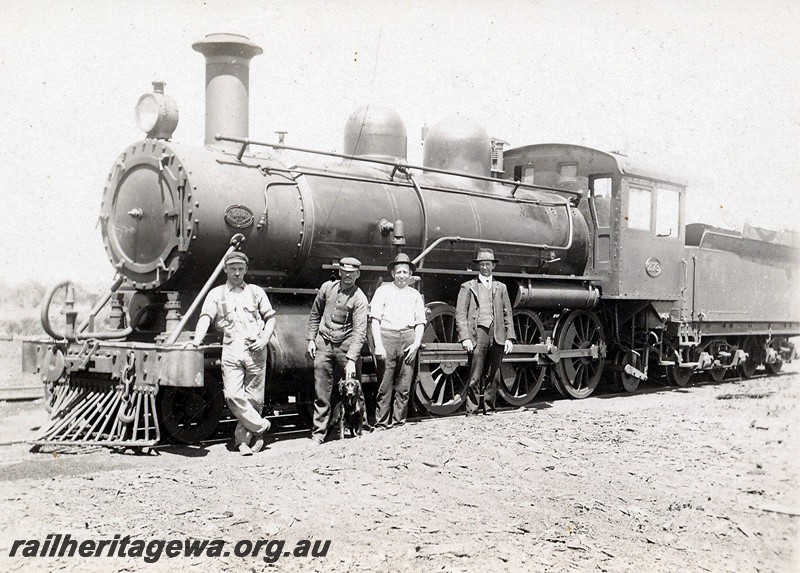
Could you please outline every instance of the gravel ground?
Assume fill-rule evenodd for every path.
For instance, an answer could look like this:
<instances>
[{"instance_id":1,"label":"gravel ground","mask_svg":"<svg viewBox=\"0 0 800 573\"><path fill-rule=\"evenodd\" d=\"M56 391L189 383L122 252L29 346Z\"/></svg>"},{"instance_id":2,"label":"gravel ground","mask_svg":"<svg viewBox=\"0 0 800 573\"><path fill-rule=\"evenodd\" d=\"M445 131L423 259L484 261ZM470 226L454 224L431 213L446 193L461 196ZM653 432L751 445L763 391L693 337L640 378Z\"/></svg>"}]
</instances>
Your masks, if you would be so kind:
<instances>
[{"instance_id":1,"label":"gravel ground","mask_svg":"<svg viewBox=\"0 0 800 573\"><path fill-rule=\"evenodd\" d=\"M222 443L199 447L165 447L140 456L101 448L30 451L26 444L3 445L0 466L0 569L8 571L262 571L635 571L792 572L800 570L800 531L798 399L800 375L796 364L781 376L673 389L648 386L638 395L593 397L582 401L554 400L488 417L467 418L460 416L410 423L404 427L313 447L305 437L273 440L266 450L250 458L240 457ZM155 554L158 540L224 540L219 557L168 557L164 547L158 560L148 564L143 557L107 557L108 545L99 557L24 557L24 544L10 557L14 539L45 541L47 534L67 534L79 541L129 537ZM2 443L28 439L45 418L39 403L0 405L5 424L0 433ZM331 541L324 556L293 555L301 540ZM235 556L236 543L265 539L257 556ZM275 563L265 563L264 554L279 554Z\"/></svg>"}]
</instances>

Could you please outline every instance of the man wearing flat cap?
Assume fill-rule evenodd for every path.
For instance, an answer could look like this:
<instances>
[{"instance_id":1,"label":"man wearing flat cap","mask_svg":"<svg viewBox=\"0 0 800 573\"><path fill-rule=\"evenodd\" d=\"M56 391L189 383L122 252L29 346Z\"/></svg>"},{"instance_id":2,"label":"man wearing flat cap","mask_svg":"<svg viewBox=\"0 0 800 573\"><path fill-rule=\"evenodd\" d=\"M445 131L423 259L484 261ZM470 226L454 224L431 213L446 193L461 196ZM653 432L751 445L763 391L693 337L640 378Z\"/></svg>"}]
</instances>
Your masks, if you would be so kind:
<instances>
[{"instance_id":1,"label":"man wearing flat cap","mask_svg":"<svg viewBox=\"0 0 800 573\"><path fill-rule=\"evenodd\" d=\"M338 393L335 382L338 378L359 375L359 370L361 350L366 338L368 303L367 297L356 284L360 271L361 262L351 257L344 257L339 262L339 280L328 281L321 286L314 301L309 318L306 337L308 354L314 361L315 391L313 428L311 439L317 445L325 442L334 400L334 392Z\"/></svg>"},{"instance_id":2,"label":"man wearing flat cap","mask_svg":"<svg viewBox=\"0 0 800 573\"><path fill-rule=\"evenodd\" d=\"M423 300L419 291L409 286L410 278L416 267L406 254L401 253L387 265L394 282L382 284L376 291L370 305L371 330L373 337L375 354L378 360L379 388L377 397L378 409L375 427L380 430L403 425L406 421L410 388L414 372L414 362L422 340L426 318Z\"/></svg>"},{"instance_id":3,"label":"man wearing flat cap","mask_svg":"<svg viewBox=\"0 0 800 573\"><path fill-rule=\"evenodd\" d=\"M263 447L263 434L270 430L271 423L260 415L263 405L267 352L267 348L275 327L275 312L263 288L243 282L250 261L244 253L233 251L225 257L224 267L227 278L226 283L211 290L204 301L195 331L193 345L200 346L211 324L223 333L222 372L225 398L230 410L239 419L234 434L235 444L242 455L251 455Z\"/></svg>"},{"instance_id":4,"label":"man wearing flat cap","mask_svg":"<svg viewBox=\"0 0 800 573\"><path fill-rule=\"evenodd\" d=\"M493 278L492 274L497 262L491 249L482 248L473 262L477 266L479 273L477 277L462 284L458 296L456 311L456 325L459 339L463 347L472 354L466 404L467 415L475 415L481 410L487 415L494 413L496 394L496 375L502 359L502 355L511 351L513 347L512 340L516 338L514 330L511 305L506 285Z\"/></svg>"}]
</instances>

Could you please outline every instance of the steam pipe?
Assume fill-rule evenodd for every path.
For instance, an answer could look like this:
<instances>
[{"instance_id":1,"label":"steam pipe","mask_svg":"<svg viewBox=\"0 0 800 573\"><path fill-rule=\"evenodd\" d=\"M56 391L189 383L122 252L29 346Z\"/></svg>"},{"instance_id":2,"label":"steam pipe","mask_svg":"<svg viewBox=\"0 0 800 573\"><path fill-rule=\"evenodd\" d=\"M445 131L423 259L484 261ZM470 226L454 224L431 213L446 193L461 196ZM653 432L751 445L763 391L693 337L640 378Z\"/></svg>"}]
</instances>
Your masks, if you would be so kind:
<instances>
[{"instance_id":1,"label":"steam pipe","mask_svg":"<svg viewBox=\"0 0 800 573\"><path fill-rule=\"evenodd\" d=\"M427 247L428 239L428 217L427 206L424 197L420 188L413 176L408 170L404 169L404 171L415 190L421 206L422 214L422 221L423 233L422 246L423 250ZM424 260L419 262L418 268L422 268L424 264Z\"/></svg>"},{"instance_id":2,"label":"steam pipe","mask_svg":"<svg viewBox=\"0 0 800 573\"><path fill-rule=\"evenodd\" d=\"M455 242L465 242L483 244L489 244L502 245L516 247L541 249L546 250L568 250L572 247L574 232L572 217L568 206L566 206L569 225L569 237L565 246L552 246L544 244L525 243L476 238L471 238L456 236L449 236L441 237L433 242L416 257L412 262L417 264L441 243L446 241Z\"/></svg>"}]
</instances>

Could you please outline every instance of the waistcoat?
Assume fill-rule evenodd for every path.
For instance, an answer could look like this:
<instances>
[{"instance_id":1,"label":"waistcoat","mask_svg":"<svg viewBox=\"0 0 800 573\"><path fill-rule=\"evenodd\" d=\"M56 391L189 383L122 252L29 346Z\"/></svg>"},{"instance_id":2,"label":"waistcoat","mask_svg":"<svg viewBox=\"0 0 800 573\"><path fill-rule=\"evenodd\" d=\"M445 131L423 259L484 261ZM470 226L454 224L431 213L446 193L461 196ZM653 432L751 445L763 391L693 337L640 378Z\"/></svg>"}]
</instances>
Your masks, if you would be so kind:
<instances>
[{"instance_id":1,"label":"waistcoat","mask_svg":"<svg viewBox=\"0 0 800 573\"><path fill-rule=\"evenodd\" d=\"M491 327L493 323L493 308L492 293L490 289L484 286L482 282L478 281L477 291L479 311L477 322L479 326L483 326L487 328Z\"/></svg>"}]
</instances>

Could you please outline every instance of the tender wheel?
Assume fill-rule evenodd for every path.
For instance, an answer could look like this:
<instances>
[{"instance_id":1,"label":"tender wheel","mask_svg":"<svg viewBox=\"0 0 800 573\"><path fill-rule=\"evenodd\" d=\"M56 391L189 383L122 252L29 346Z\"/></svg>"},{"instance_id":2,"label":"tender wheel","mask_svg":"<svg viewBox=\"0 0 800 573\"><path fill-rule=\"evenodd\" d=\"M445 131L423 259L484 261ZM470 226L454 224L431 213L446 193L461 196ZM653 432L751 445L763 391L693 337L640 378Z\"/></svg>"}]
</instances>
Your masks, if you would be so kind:
<instances>
[{"instance_id":1,"label":"tender wheel","mask_svg":"<svg viewBox=\"0 0 800 573\"><path fill-rule=\"evenodd\" d=\"M777 375L782 369L783 364L783 360L779 358L774 362L765 364L765 367L768 374L773 375Z\"/></svg>"},{"instance_id":2,"label":"tender wheel","mask_svg":"<svg viewBox=\"0 0 800 573\"><path fill-rule=\"evenodd\" d=\"M689 384L694 371L693 367L683 367L676 365L667 368L667 377L670 383L671 384L678 387L685 387Z\"/></svg>"},{"instance_id":3,"label":"tender wheel","mask_svg":"<svg viewBox=\"0 0 800 573\"><path fill-rule=\"evenodd\" d=\"M706 346L706 350L715 358L719 358L720 352L724 350L731 350L728 344L723 340L714 340ZM705 371L709 379L715 382L722 382L727 374L727 369L723 367L715 367Z\"/></svg>"},{"instance_id":4,"label":"tender wheel","mask_svg":"<svg viewBox=\"0 0 800 573\"><path fill-rule=\"evenodd\" d=\"M644 364L644 360L640 354L631 350L626 351L621 351L616 354L614 362L616 368L613 373L614 383L618 391L625 391L629 393L634 393L639 387L640 379L625 372L624 369L627 364L641 371Z\"/></svg>"},{"instance_id":5,"label":"tender wheel","mask_svg":"<svg viewBox=\"0 0 800 573\"><path fill-rule=\"evenodd\" d=\"M457 410L466 400L469 369L465 366L454 362L439 362L437 363L420 363L418 383L416 384L415 395L421 406L433 415L447 415ZM434 303L429 306L430 311L423 335L423 343L458 343L455 321L455 310L452 306L442 303Z\"/></svg>"},{"instance_id":6,"label":"tender wheel","mask_svg":"<svg viewBox=\"0 0 800 573\"><path fill-rule=\"evenodd\" d=\"M177 441L183 443L195 443L209 438L217 428L223 412L224 400L223 389L216 379L210 372L206 371L205 375L206 385L202 388L161 387L158 394L160 402L159 409L161 424L165 431Z\"/></svg>"},{"instance_id":7,"label":"tender wheel","mask_svg":"<svg viewBox=\"0 0 800 573\"><path fill-rule=\"evenodd\" d=\"M715 382L722 382L727 374L727 368L718 367L717 368L713 368L707 371L707 373L710 379Z\"/></svg>"},{"instance_id":8,"label":"tender wheel","mask_svg":"<svg viewBox=\"0 0 800 573\"><path fill-rule=\"evenodd\" d=\"M758 337L752 336L746 336L742 344L742 349L748 356L745 362L738 365L738 371L741 377L747 379L754 376L759 366L764 362L766 355L764 344Z\"/></svg>"},{"instance_id":9,"label":"tender wheel","mask_svg":"<svg viewBox=\"0 0 800 573\"><path fill-rule=\"evenodd\" d=\"M596 314L582 310L575 310L558 320L555 333L559 351L580 350L587 349L594 345L600 348L600 354L597 358L587 357L579 357L563 358L556 363L555 368L558 378L555 384L560 384L565 394L573 398L584 398L590 396L597 386L603 371L605 346L605 341L602 324Z\"/></svg>"},{"instance_id":10,"label":"tender wheel","mask_svg":"<svg viewBox=\"0 0 800 573\"><path fill-rule=\"evenodd\" d=\"M767 347L771 350L765 349L765 369L769 375L777 375L782 370L783 364L783 359L781 355L781 346L792 346L786 339L772 339ZM767 356L767 351L771 354L775 353L775 361L766 364Z\"/></svg>"},{"instance_id":11,"label":"tender wheel","mask_svg":"<svg viewBox=\"0 0 800 573\"><path fill-rule=\"evenodd\" d=\"M501 381L498 389L501 396L510 406L521 406L527 404L533 399L540 389L546 372L546 367L534 362L515 362L511 363L503 363L501 367ZM518 344L539 344L543 342L544 325L536 313L530 310L522 309L514 313L513 319Z\"/></svg>"}]
</instances>

